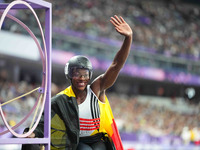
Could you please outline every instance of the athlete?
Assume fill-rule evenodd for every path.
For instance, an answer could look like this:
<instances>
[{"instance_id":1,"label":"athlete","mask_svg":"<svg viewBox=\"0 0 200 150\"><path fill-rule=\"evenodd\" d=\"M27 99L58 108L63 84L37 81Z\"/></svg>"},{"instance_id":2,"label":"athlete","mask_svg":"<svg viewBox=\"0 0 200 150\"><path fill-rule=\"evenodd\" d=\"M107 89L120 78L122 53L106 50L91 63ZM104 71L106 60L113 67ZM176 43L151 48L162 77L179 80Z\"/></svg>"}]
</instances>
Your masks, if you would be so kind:
<instances>
[{"instance_id":1,"label":"athlete","mask_svg":"<svg viewBox=\"0 0 200 150\"><path fill-rule=\"evenodd\" d=\"M117 32L124 36L124 40L122 45L120 49L115 56L112 63L105 73L99 76L89 85L90 80L92 77L92 65L88 58L80 55L72 57L66 64L65 69L65 73L66 77L70 80L71 84L69 87L52 98L51 107L52 108L51 115L51 149L64 148L62 149L85 150L104 150L108 149L105 139L105 133L109 132L110 128L108 121L110 117L108 116L109 112L107 109L107 104L109 105L105 94L106 90L114 84L118 76L120 71L125 63L130 51L131 46L132 42L132 30L123 18L115 15L110 20ZM41 119L40 123L34 132L28 137L43 137L43 119ZM114 145L116 149L123 149L123 146L116 146L121 144L115 140ZM112 119L112 113L111 116Z\"/></svg>"}]
</instances>

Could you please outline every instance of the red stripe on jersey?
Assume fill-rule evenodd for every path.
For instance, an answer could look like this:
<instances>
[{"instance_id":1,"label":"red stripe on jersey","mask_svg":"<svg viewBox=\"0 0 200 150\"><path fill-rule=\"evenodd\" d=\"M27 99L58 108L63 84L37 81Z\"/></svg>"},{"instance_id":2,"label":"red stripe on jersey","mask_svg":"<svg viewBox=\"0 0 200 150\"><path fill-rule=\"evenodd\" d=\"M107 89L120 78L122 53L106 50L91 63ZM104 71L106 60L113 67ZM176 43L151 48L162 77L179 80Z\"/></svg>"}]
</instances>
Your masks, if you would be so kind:
<instances>
[{"instance_id":1,"label":"red stripe on jersey","mask_svg":"<svg viewBox=\"0 0 200 150\"><path fill-rule=\"evenodd\" d=\"M88 119L83 118L79 118L79 120L84 121L93 121L100 120L100 118Z\"/></svg>"},{"instance_id":2,"label":"red stripe on jersey","mask_svg":"<svg viewBox=\"0 0 200 150\"><path fill-rule=\"evenodd\" d=\"M87 130L87 131L99 129L100 125L100 118L91 119L79 118L80 124L80 130L83 130L81 131Z\"/></svg>"},{"instance_id":3,"label":"red stripe on jersey","mask_svg":"<svg viewBox=\"0 0 200 150\"><path fill-rule=\"evenodd\" d=\"M80 125L80 127L89 127L87 128L95 127L99 127L100 125L101 124L96 124L94 125Z\"/></svg>"},{"instance_id":4,"label":"red stripe on jersey","mask_svg":"<svg viewBox=\"0 0 200 150\"><path fill-rule=\"evenodd\" d=\"M80 121L80 124L95 124L100 123L100 121L92 122L86 122Z\"/></svg>"}]
</instances>

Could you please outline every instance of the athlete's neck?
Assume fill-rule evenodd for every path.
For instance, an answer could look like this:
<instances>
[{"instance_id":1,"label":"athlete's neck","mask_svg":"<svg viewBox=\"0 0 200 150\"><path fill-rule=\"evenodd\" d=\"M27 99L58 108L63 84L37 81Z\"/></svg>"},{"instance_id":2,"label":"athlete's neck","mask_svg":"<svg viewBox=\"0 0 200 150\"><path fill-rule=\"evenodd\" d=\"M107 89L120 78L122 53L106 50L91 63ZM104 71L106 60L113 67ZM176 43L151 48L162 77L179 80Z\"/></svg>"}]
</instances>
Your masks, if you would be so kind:
<instances>
[{"instance_id":1,"label":"athlete's neck","mask_svg":"<svg viewBox=\"0 0 200 150\"><path fill-rule=\"evenodd\" d=\"M81 90L81 91L76 89L72 87L73 90L77 100L77 103L80 104L84 102L87 96L87 88L84 89L86 90Z\"/></svg>"}]
</instances>

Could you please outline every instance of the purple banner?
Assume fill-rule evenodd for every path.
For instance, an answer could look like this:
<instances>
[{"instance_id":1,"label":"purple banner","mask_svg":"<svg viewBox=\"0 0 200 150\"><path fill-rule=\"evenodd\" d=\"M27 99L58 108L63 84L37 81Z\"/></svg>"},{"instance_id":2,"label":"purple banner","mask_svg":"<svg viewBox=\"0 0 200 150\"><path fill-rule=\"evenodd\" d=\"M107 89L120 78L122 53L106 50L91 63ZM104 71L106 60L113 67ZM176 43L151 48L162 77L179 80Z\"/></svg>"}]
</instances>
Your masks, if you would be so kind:
<instances>
[{"instance_id":1,"label":"purple banner","mask_svg":"<svg viewBox=\"0 0 200 150\"><path fill-rule=\"evenodd\" d=\"M120 134L124 148L126 150L198 150L200 149L200 145L199 145L192 143L185 144L179 136L177 136L169 135L156 137L149 134L140 132L141 133L123 133L125 132L121 133Z\"/></svg>"},{"instance_id":2,"label":"purple banner","mask_svg":"<svg viewBox=\"0 0 200 150\"><path fill-rule=\"evenodd\" d=\"M152 80L161 81L167 81L179 84L199 85L200 85L200 76L195 75L183 72L179 72L171 71L171 72L163 70L163 69L147 67L142 67L132 64L126 64L122 70L122 73L135 77L138 77ZM52 53L52 59L53 63L62 64L62 65L66 63L72 56L76 55L75 53L71 52L66 52L62 50L53 50ZM111 61L101 60L97 59L94 57L89 57L93 65L93 67L94 69L103 70L105 71L109 66L111 63Z\"/></svg>"}]
</instances>

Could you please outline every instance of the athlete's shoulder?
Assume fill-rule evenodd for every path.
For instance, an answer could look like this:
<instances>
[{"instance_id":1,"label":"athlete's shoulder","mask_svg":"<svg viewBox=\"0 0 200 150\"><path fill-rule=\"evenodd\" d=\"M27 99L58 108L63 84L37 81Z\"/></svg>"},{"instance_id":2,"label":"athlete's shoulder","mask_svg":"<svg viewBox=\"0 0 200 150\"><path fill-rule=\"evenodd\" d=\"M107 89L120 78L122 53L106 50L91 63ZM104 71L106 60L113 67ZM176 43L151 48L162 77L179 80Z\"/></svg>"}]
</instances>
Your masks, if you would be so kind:
<instances>
[{"instance_id":1,"label":"athlete's shoulder","mask_svg":"<svg viewBox=\"0 0 200 150\"><path fill-rule=\"evenodd\" d=\"M64 90L57 94L58 95L63 95L63 94L68 96L69 97L75 97L75 95L73 91L71 86L68 87Z\"/></svg>"},{"instance_id":2,"label":"athlete's shoulder","mask_svg":"<svg viewBox=\"0 0 200 150\"><path fill-rule=\"evenodd\" d=\"M65 100L65 102L67 98L68 99L70 97L75 97L74 93L70 85L69 87L68 87L64 90L60 92L51 98L51 102L54 103L56 103L61 100Z\"/></svg>"}]
</instances>

